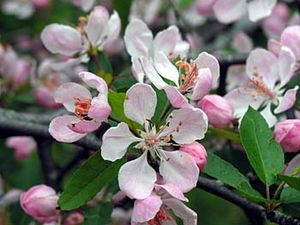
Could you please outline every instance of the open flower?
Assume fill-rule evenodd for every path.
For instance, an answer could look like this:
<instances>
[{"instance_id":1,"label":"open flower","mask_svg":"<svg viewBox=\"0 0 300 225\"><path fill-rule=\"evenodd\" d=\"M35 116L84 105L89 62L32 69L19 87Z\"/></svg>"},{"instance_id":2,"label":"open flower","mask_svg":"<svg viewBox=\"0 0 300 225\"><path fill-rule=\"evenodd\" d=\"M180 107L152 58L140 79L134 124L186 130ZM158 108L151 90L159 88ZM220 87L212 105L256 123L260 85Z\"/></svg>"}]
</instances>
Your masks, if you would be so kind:
<instances>
[{"instance_id":1,"label":"open flower","mask_svg":"<svg viewBox=\"0 0 300 225\"><path fill-rule=\"evenodd\" d=\"M160 32L153 39L153 35L145 23L138 19L133 19L126 28L124 39L127 50L131 57L132 65L132 70L135 77L140 83L144 82L147 77L156 87L161 88L164 83L161 77L152 77L152 75L144 71L144 68L150 66L165 78L171 80L176 75L177 71L176 67L169 61L169 58L174 58L179 55L185 56L189 48L189 44L182 40L179 30L176 26L172 26Z\"/></svg>"},{"instance_id":2,"label":"open flower","mask_svg":"<svg viewBox=\"0 0 300 225\"><path fill-rule=\"evenodd\" d=\"M93 97L89 90L83 86L72 82L65 83L56 90L54 96L55 101L64 105L65 108L70 112L74 113L74 115L65 115L54 118L49 125L49 132L58 141L70 143L80 139L89 133L95 131L101 124L101 122L107 119L111 113L111 109L108 103L107 98L108 89L105 81L101 78L89 72L82 72L78 74L84 82L89 86L96 89L99 93L97 96Z\"/></svg>"},{"instance_id":3,"label":"open flower","mask_svg":"<svg viewBox=\"0 0 300 225\"><path fill-rule=\"evenodd\" d=\"M184 195L175 187L177 186L156 184L151 194L147 198L139 200L135 200L133 211L132 213L131 224L136 225L146 225L166 224L164 223L176 225L176 222L169 213L170 210L172 210L174 214L183 220L184 225L197 225L197 214L192 210L185 206L183 202L185 199Z\"/></svg>"},{"instance_id":4,"label":"open flower","mask_svg":"<svg viewBox=\"0 0 300 225\"><path fill-rule=\"evenodd\" d=\"M183 193L190 190L195 186L198 178L199 170L193 158L185 152L179 151L172 151L168 148L177 147L183 144L193 143L195 140L202 139L207 129L207 117L200 109L186 108L173 111L166 120L166 124L162 127L156 128L150 119L153 117L157 103L157 99L156 94L152 87L146 84L135 84L126 92L126 99L124 103L124 110L125 114L128 118L141 124L144 128L143 130L138 130L138 136L132 134L127 124L122 122L117 126L111 128L104 134L101 155L106 160L114 161L123 157L126 153L128 148L132 143L136 143L135 148L141 150L142 155L136 159L126 163L120 169L118 178L120 188L129 198L143 199L149 196L153 190L156 179L156 171L148 164L148 156L155 162L159 163L159 173L167 183L176 184Z\"/></svg>"},{"instance_id":5,"label":"open flower","mask_svg":"<svg viewBox=\"0 0 300 225\"><path fill-rule=\"evenodd\" d=\"M56 54L56 53L67 56L74 56L80 54L80 56L77 61L85 60L85 53L89 51L101 50L105 50L107 46L107 48L111 48L111 44L114 43L119 36L121 24L119 16L116 10L110 17L108 12L105 8L101 6L96 6L93 10L88 17L88 19L81 17L78 29L76 29L70 26L61 24L51 24L45 27L41 34L41 38L43 43L48 50L53 53Z\"/></svg>"},{"instance_id":6,"label":"open flower","mask_svg":"<svg viewBox=\"0 0 300 225\"><path fill-rule=\"evenodd\" d=\"M225 97L227 99L234 109L234 113L235 117L240 118L244 115L247 110L249 105L256 109L263 107L262 113L271 128L277 120L271 111L271 104L277 105L273 113L280 113L285 111L292 107L295 101L298 87L297 85L294 89L289 89L284 93L285 89L283 87L287 84L294 74L295 57L291 50L285 47L282 47L279 54L278 59L275 55L268 51L263 49L256 49L251 52L246 63L246 71L250 80L248 85L235 89L228 93Z\"/></svg>"}]
</instances>

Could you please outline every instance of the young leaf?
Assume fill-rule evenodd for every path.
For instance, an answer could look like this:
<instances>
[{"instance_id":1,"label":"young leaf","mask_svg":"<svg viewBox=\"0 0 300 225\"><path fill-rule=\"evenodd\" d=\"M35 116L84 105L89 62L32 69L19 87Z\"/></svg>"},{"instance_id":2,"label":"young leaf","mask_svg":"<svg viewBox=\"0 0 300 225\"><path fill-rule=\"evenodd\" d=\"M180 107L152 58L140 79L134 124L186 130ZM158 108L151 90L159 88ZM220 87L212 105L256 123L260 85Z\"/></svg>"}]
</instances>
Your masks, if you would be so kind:
<instances>
[{"instance_id":1,"label":"young leaf","mask_svg":"<svg viewBox=\"0 0 300 225\"><path fill-rule=\"evenodd\" d=\"M295 203L300 202L300 191L292 188L291 187L287 187L283 189L281 193L281 200L285 203Z\"/></svg>"},{"instance_id":2,"label":"young leaf","mask_svg":"<svg viewBox=\"0 0 300 225\"><path fill-rule=\"evenodd\" d=\"M210 176L215 178L235 188L242 194L256 202L264 202L265 200L260 194L259 192L252 188L247 178L241 173L233 165L216 155L212 153L208 153L208 161L206 166L205 167L203 172Z\"/></svg>"},{"instance_id":3,"label":"young leaf","mask_svg":"<svg viewBox=\"0 0 300 225\"><path fill-rule=\"evenodd\" d=\"M104 72L109 74L113 74L113 70L110 62L108 58L105 54L105 53L101 51L100 53L99 51L99 59L101 63L101 64L103 67Z\"/></svg>"},{"instance_id":4,"label":"young leaf","mask_svg":"<svg viewBox=\"0 0 300 225\"><path fill-rule=\"evenodd\" d=\"M300 188L300 177L290 177L292 176L279 175L279 178L283 181L285 182L291 187L298 190L299 192Z\"/></svg>"},{"instance_id":5,"label":"young leaf","mask_svg":"<svg viewBox=\"0 0 300 225\"><path fill-rule=\"evenodd\" d=\"M60 196L59 201L59 205L62 210L70 210L78 208L83 205L88 201L92 199L103 187L117 177L118 172L120 167L125 163L125 159L121 159L113 163L103 160L99 151L93 155L80 167L79 167L67 182L63 192Z\"/></svg>"},{"instance_id":6,"label":"young leaf","mask_svg":"<svg viewBox=\"0 0 300 225\"><path fill-rule=\"evenodd\" d=\"M255 171L260 180L265 184L269 186L275 182L276 175L282 171L284 166L284 155L282 150L279 144L275 140L273 136L272 130L269 128L267 123L261 114L250 107L244 116L241 123L240 129L240 133L241 141L245 149L246 153L251 165Z\"/></svg>"}]
</instances>

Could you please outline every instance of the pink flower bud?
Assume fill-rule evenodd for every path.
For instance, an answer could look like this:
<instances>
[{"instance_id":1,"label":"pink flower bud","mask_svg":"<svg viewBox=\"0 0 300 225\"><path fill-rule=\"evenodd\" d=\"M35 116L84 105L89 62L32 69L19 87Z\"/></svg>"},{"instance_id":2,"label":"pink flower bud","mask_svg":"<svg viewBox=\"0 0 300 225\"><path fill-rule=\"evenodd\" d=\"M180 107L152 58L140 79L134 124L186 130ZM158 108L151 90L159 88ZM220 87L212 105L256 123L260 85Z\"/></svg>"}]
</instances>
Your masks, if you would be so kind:
<instances>
[{"instance_id":1,"label":"pink flower bud","mask_svg":"<svg viewBox=\"0 0 300 225\"><path fill-rule=\"evenodd\" d=\"M14 155L17 160L24 160L28 158L32 153L36 147L36 143L34 139L32 137L24 136L14 136L16 137L11 137L7 139L6 144L6 146L14 149L15 150L15 154Z\"/></svg>"},{"instance_id":2,"label":"pink flower bud","mask_svg":"<svg viewBox=\"0 0 300 225\"><path fill-rule=\"evenodd\" d=\"M205 1L201 0L197 0L195 5L196 7L197 12L201 15L208 16L213 14L213 7L216 1L217 0L207 0Z\"/></svg>"},{"instance_id":3,"label":"pink flower bud","mask_svg":"<svg viewBox=\"0 0 300 225\"><path fill-rule=\"evenodd\" d=\"M51 3L51 0L33 0L33 2L34 6L38 9L44 9L48 8Z\"/></svg>"},{"instance_id":4,"label":"pink flower bud","mask_svg":"<svg viewBox=\"0 0 300 225\"><path fill-rule=\"evenodd\" d=\"M300 130L300 120L298 119L290 119L278 123L275 125L274 132L275 138L280 144L285 152L298 152L300 149L300 138L299 134Z\"/></svg>"},{"instance_id":5,"label":"pink flower bud","mask_svg":"<svg viewBox=\"0 0 300 225\"><path fill-rule=\"evenodd\" d=\"M221 128L226 126L230 124L234 118L233 117L233 111L232 107L227 101L227 100L220 96L216 95L206 95L202 100L198 102L198 107L202 109L206 114L208 118L209 123L216 127L220 127Z\"/></svg>"},{"instance_id":6,"label":"pink flower bud","mask_svg":"<svg viewBox=\"0 0 300 225\"><path fill-rule=\"evenodd\" d=\"M84 221L84 215L83 217L82 213L78 212L74 212L69 215L67 217L64 221L63 225L79 225L83 223Z\"/></svg>"},{"instance_id":7,"label":"pink flower bud","mask_svg":"<svg viewBox=\"0 0 300 225\"><path fill-rule=\"evenodd\" d=\"M199 169L201 170L205 167L206 163L207 153L204 147L204 146L197 142L193 142L192 144L188 144L182 145L179 150L187 153L193 157Z\"/></svg>"},{"instance_id":8,"label":"pink flower bud","mask_svg":"<svg viewBox=\"0 0 300 225\"><path fill-rule=\"evenodd\" d=\"M57 206L58 196L55 191L55 190L48 186L44 185L38 185L31 188L20 196L20 202L21 206L26 213L30 215L39 222L42 223L52 222L58 220L59 216L59 212L56 208Z\"/></svg>"}]
</instances>

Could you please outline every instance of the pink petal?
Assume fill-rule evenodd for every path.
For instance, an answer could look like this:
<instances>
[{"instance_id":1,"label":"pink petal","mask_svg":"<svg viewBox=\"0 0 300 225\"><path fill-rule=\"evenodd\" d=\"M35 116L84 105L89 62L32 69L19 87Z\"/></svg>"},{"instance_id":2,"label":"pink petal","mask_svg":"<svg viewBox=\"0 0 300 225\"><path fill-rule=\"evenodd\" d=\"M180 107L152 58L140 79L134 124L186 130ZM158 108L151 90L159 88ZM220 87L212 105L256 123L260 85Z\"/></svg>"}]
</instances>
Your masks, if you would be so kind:
<instances>
[{"instance_id":1,"label":"pink petal","mask_svg":"<svg viewBox=\"0 0 300 225\"><path fill-rule=\"evenodd\" d=\"M81 120L77 123L70 124L69 123L68 128L77 133L82 134L86 134L94 131L98 129L101 124L102 123L94 120L89 121L85 120Z\"/></svg>"},{"instance_id":2,"label":"pink petal","mask_svg":"<svg viewBox=\"0 0 300 225\"><path fill-rule=\"evenodd\" d=\"M300 59L300 48L299 50L300 42L300 26L296 25L298 26L290 26L288 27L282 32L281 37L281 43L282 45L287 47L290 48L298 60Z\"/></svg>"},{"instance_id":3,"label":"pink petal","mask_svg":"<svg viewBox=\"0 0 300 225\"><path fill-rule=\"evenodd\" d=\"M248 3L248 7L249 17L251 21L255 22L270 15L274 6L276 5L277 0L253 0Z\"/></svg>"},{"instance_id":4,"label":"pink petal","mask_svg":"<svg viewBox=\"0 0 300 225\"><path fill-rule=\"evenodd\" d=\"M120 189L130 198L135 199L144 199L148 197L151 193L154 187L154 184L156 180L156 173L154 169L148 164L147 157L147 150L140 157L134 160L130 161L123 165L120 169L118 178L119 184Z\"/></svg>"},{"instance_id":5,"label":"pink petal","mask_svg":"<svg viewBox=\"0 0 300 225\"><path fill-rule=\"evenodd\" d=\"M132 58L131 56L132 66L132 71L133 75L139 83L144 83L144 80L145 74L140 61L139 62L139 58L133 56Z\"/></svg>"},{"instance_id":6,"label":"pink petal","mask_svg":"<svg viewBox=\"0 0 300 225\"><path fill-rule=\"evenodd\" d=\"M88 18L88 22L86 27L86 31L89 41L93 44L91 45L96 46L102 43L106 37L108 32L108 26L109 16L108 12L105 7L100 6L96 6L91 13Z\"/></svg>"},{"instance_id":7,"label":"pink petal","mask_svg":"<svg viewBox=\"0 0 300 225\"><path fill-rule=\"evenodd\" d=\"M253 44L252 39L245 33L243 32L239 32L234 35L233 43L233 47L240 53L249 53L253 48Z\"/></svg>"},{"instance_id":8,"label":"pink petal","mask_svg":"<svg viewBox=\"0 0 300 225\"><path fill-rule=\"evenodd\" d=\"M183 201L187 201L187 199L184 195L182 191L177 185L171 183L167 183L163 185L156 185L157 188L161 188L165 190L166 192L175 198L176 198Z\"/></svg>"},{"instance_id":9,"label":"pink petal","mask_svg":"<svg viewBox=\"0 0 300 225\"><path fill-rule=\"evenodd\" d=\"M192 210L186 206L180 201L176 199L168 198L170 199L164 199L163 202L165 204L170 208L171 208L175 215L180 218L182 219L184 225L197 225L197 213L196 213Z\"/></svg>"},{"instance_id":10,"label":"pink petal","mask_svg":"<svg viewBox=\"0 0 300 225\"><path fill-rule=\"evenodd\" d=\"M218 20L223 23L230 23L239 19L246 14L246 11L247 5L245 0L228 0L224 1L220 0L216 2L213 8L214 10L214 12Z\"/></svg>"},{"instance_id":11,"label":"pink petal","mask_svg":"<svg viewBox=\"0 0 300 225\"><path fill-rule=\"evenodd\" d=\"M203 98L205 95L209 94L210 90L212 89L213 81L213 77L211 72L209 68L203 68L205 69L200 69L198 73L199 73L197 82L196 82L192 95L191 99L194 101L196 101Z\"/></svg>"},{"instance_id":12,"label":"pink petal","mask_svg":"<svg viewBox=\"0 0 300 225\"><path fill-rule=\"evenodd\" d=\"M108 92L108 88L106 82L100 77L92 73L88 72L80 72L79 75L82 80L89 86L96 89L102 94L107 95Z\"/></svg>"},{"instance_id":13,"label":"pink petal","mask_svg":"<svg viewBox=\"0 0 300 225\"><path fill-rule=\"evenodd\" d=\"M61 55L71 56L81 51L82 47L81 40L81 36L80 32L73 28L72 27L60 24L52 24L47 26L43 29L43 30L41 34L41 39L44 45L50 52L54 53L63 54Z\"/></svg>"},{"instance_id":14,"label":"pink petal","mask_svg":"<svg viewBox=\"0 0 300 225\"><path fill-rule=\"evenodd\" d=\"M78 117L67 115L63 115L65 116L60 116L55 118L50 122L49 127L49 131L52 137L58 141L60 142L71 143L76 141L87 135L87 133L83 134L72 131L69 127L70 123L71 124L77 123L81 120L77 118Z\"/></svg>"},{"instance_id":15,"label":"pink petal","mask_svg":"<svg viewBox=\"0 0 300 225\"><path fill-rule=\"evenodd\" d=\"M156 88L161 89L165 86L167 85L157 72L154 67L153 63L149 60L149 58L144 57L140 57L139 60L144 73L146 76Z\"/></svg>"},{"instance_id":16,"label":"pink petal","mask_svg":"<svg viewBox=\"0 0 300 225\"><path fill-rule=\"evenodd\" d=\"M278 61L279 67L280 85L282 87L290 81L294 74L295 65L296 63L296 59L293 53L289 48L283 47L282 47L280 51Z\"/></svg>"},{"instance_id":17,"label":"pink petal","mask_svg":"<svg viewBox=\"0 0 300 225\"><path fill-rule=\"evenodd\" d=\"M207 68L210 69L213 79L213 85L216 85L218 81L220 74L220 68L218 60L212 55L206 52L201 52L198 57L195 59L195 63L196 63L199 69Z\"/></svg>"},{"instance_id":18,"label":"pink petal","mask_svg":"<svg viewBox=\"0 0 300 225\"><path fill-rule=\"evenodd\" d=\"M134 84L126 93L126 98L124 102L124 112L126 116L130 119L139 123L142 125L147 121L145 120L150 120L154 114L157 102L157 98L155 92L150 85L144 84Z\"/></svg>"},{"instance_id":19,"label":"pink petal","mask_svg":"<svg viewBox=\"0 0 300 225\"><path fill-rule=\"evenodd\" d=\"M160 136L161 137L172 134L172 139L176 142L180 144L188 144L194 142L195 140L199 140L203 138L205 134L207 129L208 123L207 117L202 110L193 108L183 108L178 110L174 110L167 120L166 124L168 124L161 133Z\"/></svg>"},{"instance_id":20,"label":"pink petal","mask_svg":"<svg viewBox=\"0 0 300 225\"><path fill-rule=\"evenodd\" d=\"M188 108L192 106L188 103L188 102L186 98L174 87L170 86L165 86L164 89L165 92L171 105L176 108Z\"/></svg>"},{"instance_id":21,"label":"pink petal","mask_svg":"<svg viewBox=\"0 0 300 225\"><path fill-rule=\"evenodd\" d=\"M277 107L274 111L276 114L279 113L283 112L289 109L295 104L297 91L300 88L297 86L293 89L291 89L287 90L283 97L281 97L279 101L279 105Z\"/></svg>"},{"instance_id":22,"label":"pink petal","mask_svg":"<svg viewBox=\"0 0 300 225\"><path fill-rule=\"evenodd\" d=\"M299 154L295 156L288 164L284 171L285 176L286 175L290 175L289 174L293 173L294 170L300 166L300 154Z\"/></svg>"},{"instance_id":23,"label":"pink petal","mask_svg":"<svg viewBox=\"0 0 300 225\"><path fill-rule=\"evenodd\" d=\"M102 140L103 142L101 148L101 155L105 160L114 161L123 157L127 151L127 149L131 143L141 141L141 139L134 136L130 131L127 124L122 122L115 127L110 128L103 136Z\"/></svg>"},{"instance_id":24,"label":"pink petal","mask_svg":"<svg viewBox=\"0 0 300 225\"><path fill-rule=\"evenodd\" d=\"M110 18L108 22L108 30L107 41L111 42L117 39L119 36L121 28L121 21L119 15L117 11L114 11Z\"/></svg>"},{"instance_id":25,"label":"pink petal","mask_svg":"<svg viewBox=\"0 0 300 225\"><path fill-rule=\"evenodd\" d=\"M161 161L159 169L160 174L162 175L164 180L167 184L169 183L177 186L184 193L189 191L195 187L198 180L199 174L199 169L191 156L184 152L178 151L169 152L167 151L163 151L168 158L168 160Z\"/></svg>"},{"instance_id":26,"label":"pink petal","mask_svg":"<svg viewBox=\"0 0 300 225\"><path fill-rule=\"evenodd\" d=\"M149 54L149 47L150 49L152 44L153 38L152 33L144 22L138 19L133 19L127 26L125 32L124 39L127 51L132 56L138 57L141 56L145 56Z\"/></svg>"},{"instance_id":27,"label":"pink petal","mask_svg":"<svg viewBox=\"0 0 300 225\"><path fill-rule=\"evenodd\" d=\"M179 86L179 73L176 67L172 64L164 53L160 51L161 52L156 52L154 58L154 64L155 68L157 71L162 77L167 79L171 81L177 86Z\"/></svg>"},{"instance_id":28,"label":"pink petal","mask_svg":"<svg viewBox=\"0 0 300 225\"><path fill-rule=\"evenodd\" d=\"M90 99L92 98L91 94L88 89L81 85L73 82L63 83L58 89L55 90L54 94L54 98L57 103L59 103L63 104L66 109L71 112L75 112L75 105L76 99L82 99L80 100L86 99Z\"/></svg>"},{"instance_id":29,"label":"pink petal","mask_svg":"<svg viewBox=\"0 0 300 225\"><path fill-rule=\"evenodd\" d=\"M96 97L93 98L91 102L91 106L88 112L88 116L91 118L100 122L107 120L111 113L111 108L107 100L107 96L101 94Z\"/></svg>"},{"instance_id":30,"label":"pink petal","mask_svg":"<svg viewBox=\"0 0 300 225\"><path fill-rule=\"evenodd\" d=\"M278 75L277 60L275 56L270 52L266 50L262 49L256 49L252 51L247 59L246 64L246 71L250 79L257 79L257 76L261 78L262 78L263 82L267 85L269 89L273 89L275 82L279 79Z\"/></svg>"},{"instance_id":31,"label":"pink petal","mask_svg":"<svg viewBox=\"0 0 300 225\"><path fill-rule=\"evenodd\" d=\"M167 56L172 55L173 52L177 43L177 42L181 40L181 37L178 28L175 26L173 25L169 27L169 28L159 32L154 39L153 43L154 53L161 51Z\"/></svg>"},{"instance_id":32,"label":"pink petal","mask_svg":"<svg viewBox=\"0 0 300 225\"><path fill-rule=\"evenodd\" d=\"M154 218L158 211L159 211L162 204L162 200L161 200L160 196L159 196L152 192L152 194L146 198L141 200L135 200L133 209L132 213L132 217L131 219L135 222L141 223L146 222Z\"/></svg>"},{"instance_id":33,"label":"pink petal","mask_svg":"<svg viewBox=\"0 0 300 225\"><path fill-rule=\"evenodd\" d=\"M279 55L279 54L281 47L282 47L280 42L276 41L277 40L270 39L268 42L268 51L272 52L274 55L278 57Z\"/></svg>"}]
</instances>

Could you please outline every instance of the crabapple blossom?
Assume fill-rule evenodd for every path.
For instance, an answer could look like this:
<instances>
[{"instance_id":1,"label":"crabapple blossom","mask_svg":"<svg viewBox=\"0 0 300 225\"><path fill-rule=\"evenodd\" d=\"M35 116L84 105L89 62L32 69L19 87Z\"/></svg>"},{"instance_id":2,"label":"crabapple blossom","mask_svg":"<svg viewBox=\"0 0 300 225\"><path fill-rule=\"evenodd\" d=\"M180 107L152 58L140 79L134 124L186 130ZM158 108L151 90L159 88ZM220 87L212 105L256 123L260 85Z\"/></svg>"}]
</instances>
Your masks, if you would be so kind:
<instances>
[{"instance_id":1,"label":"crabapple blossom","mask_svg":"<svg viewBox=\"0 0 300 225\"><path fill-rule=\"evenodd\" d=\"M284 112L293 106L296 99L296 95L298 87L285 91L284 87L294 75L295 57L292 51L285 47L281 47L279 55L277 58L273 53L263 49L256 49L252 51L247 59L246 66L246 71L250 80L248 85L237 88L228 93L225 98L232 106L234 110L234 117L241 118L247 110L249 105L255 109L264 108L261 112L267 121L270 127L274 125L277 120L271 110L271 104L275 104L277 106L274 111L276 114Z\"/></svg>"},{"instance_id":2,"label":"crabapple blossom","mask_svg":"<svg viewBox=\"0 0 300 225\"><path fill-rule=\"evenodd\" d=\"M196 0L195 7L198 12L200 15L209 16L213 14L213 7L215 3L218 0L209 0L205 1L201 0Z\"/></svg>"},{"instance_id":3,"label":"crabapple blossom","mask_svg":"<svg viewBox=\"0 0 300 225\"><path fill-rule=\"evenodd\" d=\"M203 99L198 102L198 107L204 111L208 118L209 123L214 126L220 128L225 127L232 123L234 119L233 114L233 109L232 107L226 99L218 95L206 95Z\"/></svg>"},{"instance_id":4,"label":"crabapple blossom","mask_svg":"<svg viewBox=\"0 0 300 225\"><path fill-rule=\"evenodd\" d=\"M182 145L179 150L187 153L192 156L200 170L201 170L205 167L207 160L207 154L206 150L203 145L197 142L194 142L194 143Z\"/></svg>"},{"instance_id":5,"label":"crabapple blossom","mask_svg":"<svg viewBox=\"0 0 300 225\"><path fill-rule=\"evenodd\" d=\"M285 152L296 152L300 151L300 139L299 135L300 127L300 120L298 119L290 119L283 121L276 124L274 130L275 139L279 142Z\"/></svg>"},{"instance_id":6,"label":"crabapple blossom","mask_svg":"<svg viewBox=\"0 0 300 225\"><path fill-rule=\"evenodd\" d=\"M130 144L135 143L134 148L141 150L142 155L135 159L126 163L121 167L118 177L120 189L130 198L143 199L149 196L153 190L156 179L156 171L148 164L148 155L153 160L159 162L159 172L166 183L175 184L183 192L190 190L195 186L198 178L199 170L196 163L190 155L181 151L170 151L174 147L192 143L196 140L202 139L207 129L207 117L200 109L188 108L183 108L172 112L167 119L165 125L157 128L151 120L154 114L157 103L157 97L155 92L152 87L146 84L135 84L127 91L124 106L124 113L130 119L137 122L145 128L137 131L136 135L132 134L127 124L122 122L115 127L110 128L103 136L103 143L101 149L101 155L106 160L114 161L123 157L126 153Z\"/></svg>"},{"instance_id":7,"label":"crabapple blossom","mask_svg":"<svg viewBox=\"0 0 300 225\"><path fill-rule=\"evenodd\" d=\"M233 46L236 50L237 52L242 53L249 53L253 48L253 43L251 39L246 33L242 32L239 32L235 34L233 40Z\"/></svg>"},{"instance_id":8,"label":"crabapple blossom","mask_svg":"<svg viewBox=\"0 0 300 225\"><path fill-rule=\"evenodd\" d=\"M80 72L79 76L87 85L95 89L99 92L97 96L93 97L89 90L82 85L72 82L64 83L55 91L54 98L57 103L61 103L70 112L74 113L74 115L65 115L54 118L49 125L49 132L58 141L70 143L80 139L89 133L95 131L101 124L101 122L107 119L112 111L107 101L108 88L104 80L94 74L87 72Z\"/></svg>"},{"instance_id":9,"label":"crabapple blossom","mask_svg":"<svg viewBox=\"0 0 300 225\"><path fill-rule=\"evenodd\" d=\"M83 223L84 221L84 217L82 213L78 212L73 212L69 214L66 218L63 223L63 225L79 225Z\"/></svg>"},{"instance_id":10,"label":"crabapple blossom","mask_svg":"<svg viewBox=\"0 0 300 225\"><path fill-rule=\"evenodd\" d=\"M20 204L22 208L26 213L30 215L39 222L41 223L52 222L57 221L60 216L60 212L56 209L58 204L58 196L55 191L55 190L48 186L44 185L38 185L31 188L27 191L21 194L20 199Z\"/></svg>"},{"instance_id":11,"label":"crabapple blossom","mask_svg":"<svg viewBox=\"0 0 300 225\"><path fill-rule=\"evenodd\" d=\"M24 160L28 158L36 148L36 144L35 140L31 137L27 136L14 136L16 137L11 137L6 140L6 146L14 149L15 151L14 155L16 159L20 160Z\"/></svg>"},{"instance_id":12,"label":"crabapple blossom","mask_svg":"<svg viewBox=\"0 0 300 225\"><path fill-rule=\"evenodd\" d=\"M18 202L20 196L23 192L22 190L18 189L14 189L16 188L12 189L7 192L2 196L1 195L0 204L0 208L3 207L7 207L12 204L16 202Z\"/></svg>"},{"instance_id":13,"label":"crabapple blossom","mask_svg":"<svg viewBox=\"0 0 300 225\"><path fill-rule=\"evenodd\" d=\"M226 80L226 90L229 91L230 91L241 86L246 86L249 81L249 79L246 73L246 70L245 65L233 65L228 68Z\"/></svg>"},{"instance_id":14,"label":"crabapple blossom","mask_svg":"<svg viewBox=\"0 0 300 225\"><path fill-rule=\"evenodd\" d=\"M169 60L169 58L174 58L179 55L185 56L189 48L189 44L182 40L179 30L176 26L172 26L158 33L154 39L152 33L144 22L135 18L130 21L125 31L124 39L127 51L131 57L133 74L137 80L141 83L145 82L145 78L149 79L155 86L161 89L165 84L161 77L157 75L157 72L166 79L173 80L177 73L178 73L176 68ZM148 74L147 68L156 72L156 74L152 73Z\"/></svg>"},{"instance_id":15,"label":"crabapple blossom","mask_svg":"<svg viewBox=\"0 0 300 225\"><path fill-rule=\"evenodd\" d=\"M300 154L297 154L288 164L284 170L284 174L286 175L290 175L293 174L299 176L300 176Z\"/></svg>"},{"instance_id":16,"label":"crabapple blossom","mask_svg":"<svg viewBox=\"0 0 300 225\"><path fill-rule=\"evenodd\" d=\"M150 0L152 1L146 0L135 0L134 2L133 0L130 10L130 17L129 15L130 20L137 18L143 20L147 25L152 24L157 17L160 9L161 4L161 0Z\"/></svg>"},{"instance_id":17,"label":"crabapple blossom","mask_svg":"<svg viewBox=\"0 0 300 225\"><path fill-rule=\"evenodd\" d=\"M73 4L79 7L84 11L86 12L90 10L93 6L94 5L96 0L71 0Z\"/></svg>"},{"instance_id":18,"label":"crabapple blossom","mask_svg":"<svg viewBox=\"0 0 300 225\"><path fill-rule=\"evenodd\" d=\"M96 6L89 15L87 19L83 17L81 18L79 23L79 27L76 29L70 26L61 24L54 23L49 25L44 28L41 34L41 39L45 47L51 52L55 54L59 54L67 56L75 56L79 54L74 63L82 61L86 61L86 53L95 54L95 51L100 50L104 50L104 52L107 47L111 48L111 44L115 42L119 37L121 22L118 14L115 10L110 17L108 11L104 7L100 6Z\"/></svg>"}]
</instances>

